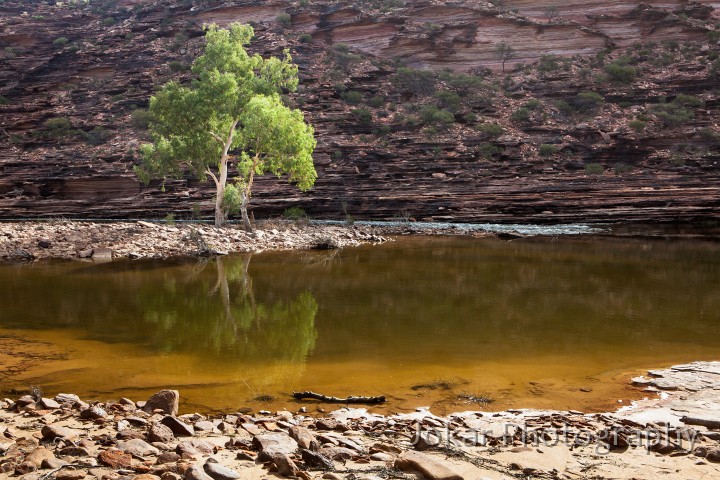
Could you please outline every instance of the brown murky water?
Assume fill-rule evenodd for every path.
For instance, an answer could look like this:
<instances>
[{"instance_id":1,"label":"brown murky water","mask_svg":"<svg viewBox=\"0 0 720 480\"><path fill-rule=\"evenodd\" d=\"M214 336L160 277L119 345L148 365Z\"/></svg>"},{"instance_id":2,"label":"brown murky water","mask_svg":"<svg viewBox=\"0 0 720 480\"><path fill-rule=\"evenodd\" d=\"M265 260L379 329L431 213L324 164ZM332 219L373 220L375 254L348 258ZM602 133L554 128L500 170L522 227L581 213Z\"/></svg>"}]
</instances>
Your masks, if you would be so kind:
<instances>
[{"instance_id":1,"label":"brown murky water","mask_svg":"<svg viewBox=\"0 0 720 480\"><path fill-rule=\"evenodd\" d=\"M643 394L627 385L628 377L645 369L694 360L720 359L720 244L565 237L504 242L485 238L402 238L393 243L332 252L286 252L206 260L117 262L101 264L71 262L0 266L0 387L5 393L25 392L30 385L40 385L47 393L70 392L101 400L125 397L140 399L165 386L180 389L184 411L299 408L289 397L291 391L312 390L330 395L387 395L389 412L430 405L436 413L458 410L532 407L595 410L611 409ZM469 404L461 395L488 396L496 401L489 405Z\"/></svg>"}]
</instances>

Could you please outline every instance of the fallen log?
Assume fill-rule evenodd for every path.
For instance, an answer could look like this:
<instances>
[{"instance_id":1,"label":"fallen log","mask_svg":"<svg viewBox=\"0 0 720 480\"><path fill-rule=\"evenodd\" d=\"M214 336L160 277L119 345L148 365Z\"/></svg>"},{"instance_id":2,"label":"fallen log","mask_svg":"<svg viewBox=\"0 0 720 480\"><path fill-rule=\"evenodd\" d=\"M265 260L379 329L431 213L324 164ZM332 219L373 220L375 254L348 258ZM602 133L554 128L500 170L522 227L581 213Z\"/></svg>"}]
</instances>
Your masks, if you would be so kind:
<instances>
[{"instance_id":1,"label":"fallen log","mask_svg":"<svg viewBox=\"0 0 720 480\"><path fill-rule=\"evenodd\" d=\"M377 396L373 397L361 396L351 396L344 398L333 397L324 395L309 391L303 392L293 392L292 396L297 400L310 399L318 400L322 402L329 403L356 404L375 404L384 403L386 400L385 396Z\"/></svg>"}]
</instances>

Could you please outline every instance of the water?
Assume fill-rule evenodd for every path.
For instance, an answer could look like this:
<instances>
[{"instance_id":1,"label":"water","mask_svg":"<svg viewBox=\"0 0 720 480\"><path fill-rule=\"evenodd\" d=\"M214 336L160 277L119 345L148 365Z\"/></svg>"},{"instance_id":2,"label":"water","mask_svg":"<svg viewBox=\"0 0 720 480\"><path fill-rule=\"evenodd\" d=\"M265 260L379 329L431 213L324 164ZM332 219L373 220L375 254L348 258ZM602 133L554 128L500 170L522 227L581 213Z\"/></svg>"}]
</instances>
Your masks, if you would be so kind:
<instances>
[{"instance_id":1,"label":"water","mask_svg":"<svg viewBox=\"0 0 720 480\"><path fill-rule=\"evenodd\" d=\"M635 241L581 236L503 241L460 237L404 237L388 244L327 252L283 252L205 260L141 261L100 264L63 262L0 266L0 388L7 393L25 392L30 385L40 385L49 394L65 391L100 400L128 397L141 400L164 386L180 389L184 411L299 408L290 398L291 391L312 390L329 395L387 395L386 411L400 411L428 405L437 413L469 409L500 409L512 407L565 408L599 412L644 394L628 385L628 378L644 370L692 360L718 360L720 350L720 244L695 241ZM463 395L491 397L495 402L488 405L469 404Z\"/></svg>"}]
</instances>

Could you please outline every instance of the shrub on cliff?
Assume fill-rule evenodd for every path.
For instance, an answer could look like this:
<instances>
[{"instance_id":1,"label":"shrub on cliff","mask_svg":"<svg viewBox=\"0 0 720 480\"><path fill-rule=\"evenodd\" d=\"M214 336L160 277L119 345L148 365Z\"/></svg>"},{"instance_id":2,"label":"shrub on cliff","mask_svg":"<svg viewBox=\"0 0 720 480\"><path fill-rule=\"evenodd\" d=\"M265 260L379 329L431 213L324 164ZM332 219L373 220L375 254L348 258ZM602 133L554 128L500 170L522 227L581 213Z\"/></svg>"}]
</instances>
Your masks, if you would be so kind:
<instances>
[{"instance_id":1,"label":"shrub on cliff","mask_svg":"<svg viewBox=\"0 0 720 480\"><path fill-rule=\"evenodd\" d=\"M444 109L440 109L433 105L428 105L421 110L420 115L421 118L424 123L430 125L435 125L442 128L447 128L450 124L454 123L455 118L452 112Z\"/></svg>"},{"instance_id":2,"label":"shrub on cliff","mask_svg":"<svg viewBox=\"0 0 720 480\"><path fill-rule=\"evenodd\" d=\"M297 90L298 70L286 51L284 58L262 58L259 54L251 55L245 50L254 34L252 27L235 23L225 30L214 25L207 27L205 52L194 61L192 68L195 78L188 86L172 81L163 86L150 100L152 144L144 144L141 149L143 163L135 171L145 182L152 177L182 177L188 169L202 179L211 177L216 187L215 206L215 225L225 225L229 210L239 209L246 229L252 230L247 211L255 175L270 173L280 176L285 175L303 191L311 188L317 176L313 163L312 153L316 144L311 126L305 122L302 112L288 108L281 100L280 93ZM228 167L231 162L237 164L237 177L228 185Z\"/></svg>"},{"instance_id":3,"label":"shrub on cliff","mask_svg":"<svg viewBox=\"0 0 720 480\"><path fill-rule=\"evenodd\" d=\"M604 70L610 80L617 83L631 83L635 78L637 74L637 69L627 64L627 60L623 59L619 59L604 66Z\"/></svg>"},{"instance_id":4,"label":"shrub on cliff","mask_svg":"<svg viewBox=\"0 0 720 480\"><path fill-rule=\"evenodd\" d=\"M396 72L393 81L398 88L405 92L411 93L415 95L431 95L435 90L435 84L436 82L435 75L432 71L424 70L418 70L406 67L401 67Z\"/></svg>"}]
</instances>

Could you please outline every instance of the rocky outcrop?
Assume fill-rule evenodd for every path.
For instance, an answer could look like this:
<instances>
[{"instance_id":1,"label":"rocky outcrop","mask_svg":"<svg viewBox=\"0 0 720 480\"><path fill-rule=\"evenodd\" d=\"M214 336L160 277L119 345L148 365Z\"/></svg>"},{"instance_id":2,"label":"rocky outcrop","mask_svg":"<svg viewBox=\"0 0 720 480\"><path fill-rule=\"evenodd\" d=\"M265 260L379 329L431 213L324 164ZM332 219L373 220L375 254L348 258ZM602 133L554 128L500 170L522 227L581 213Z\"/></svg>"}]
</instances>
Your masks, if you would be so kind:
<instances>
[{"instance_id":1,"label":"rocky outcrop","mask_svg":"<svg viewBox=\"0 0 720 480\"><path fill-rule=\"evenodd\" d=\"M212 187L191 178L142 186L133 172L138 145L148 138L133 110L145 108L155 86L170 79L189 80L188 65L201 49L203 23L253 22L258 36L251 48L268 55L289 48L300 67L301 87L290 100L304 111L317 132L316 166L320 177L310 194L301 194L288 184L273 178L259 178L253 202L256 218L280 214L288 207L299 206L316 218L380 218L409 217L432 220L502 222L705 221L720 215L720 116L718 112L718 2L651 1L640 4L623 0L551 2L505 1L501 9L483 2L408 1L404 6L317 2L302 7L288 2L124 2L103 6L57 6L6 0L0 7L0 218L45 217L103 218L192 217L210 215ZM435 89L460 95L460 106L449 107L431 94L415 94L397 83L397 63L438 72ZM696 97L702 101L678 122L665 122L654 114L656 105L681 94ZM605 102L593 111L563 110L558 102L572 103L584 91L598 92ZM437 125L422 119L422 108L435 104L453 111L452 125ZM630 61L635 77L623 83L607 79L606 65ZM472 73L479 82L466 89L441 70ZM516 50L504 73L496 49L503 40ZM532 100L541 106L524 119L513 115ZM362 93L360 104L349 103L342 95L349 90ZM502 134L487 133L483 125L499 124ZM338 44L346 44L350 51L337 53Z\"/></svg>"}]
</instances>

